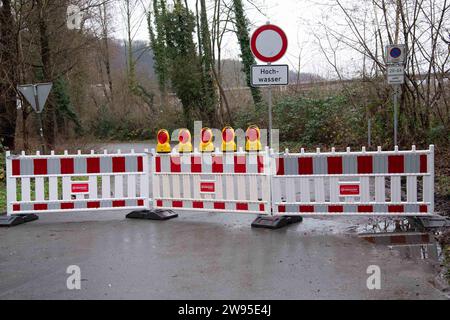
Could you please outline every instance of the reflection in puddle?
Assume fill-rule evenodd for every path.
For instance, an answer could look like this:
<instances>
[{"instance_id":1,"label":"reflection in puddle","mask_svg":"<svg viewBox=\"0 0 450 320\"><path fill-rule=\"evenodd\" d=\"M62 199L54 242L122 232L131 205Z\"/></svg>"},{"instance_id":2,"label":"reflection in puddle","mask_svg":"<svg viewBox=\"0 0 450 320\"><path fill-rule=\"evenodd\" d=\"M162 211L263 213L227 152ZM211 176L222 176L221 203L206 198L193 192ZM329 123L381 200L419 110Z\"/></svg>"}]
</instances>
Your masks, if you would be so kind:
<instances>
[{"instance_id":1,"label":"reflection in puddle","mask_svg":"<svg viewBox=\"0 0 450 320\"><path fill-rule=\"evenodd\" d=\"M425 231L415 223L407 219L402 220L388 219L372 219L369 223L358 228L358 236L363 239L375 245L386 246L391 249L396 250L403 258L408 259L428 260L438 262L439 258L440 247L434 238L433 234Z\"/></svg>"}]
</instances>

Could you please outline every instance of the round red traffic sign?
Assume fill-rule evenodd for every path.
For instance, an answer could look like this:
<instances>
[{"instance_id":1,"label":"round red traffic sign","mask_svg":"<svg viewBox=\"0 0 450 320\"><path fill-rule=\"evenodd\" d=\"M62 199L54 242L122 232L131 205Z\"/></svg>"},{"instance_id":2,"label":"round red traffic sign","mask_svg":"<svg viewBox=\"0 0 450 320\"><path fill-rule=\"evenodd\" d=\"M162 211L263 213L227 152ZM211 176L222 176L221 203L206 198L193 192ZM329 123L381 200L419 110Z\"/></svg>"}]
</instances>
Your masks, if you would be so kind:
<instances>
[{"instance_id":1,"label":"round red traffic sign","mask_svg":"<svg viewBox=\"0 0 450 320\"><path fill-rule=\"evenodd\" d=\"M256 58L262 61L267 63L271 63L277 61L283 57L287 50L288 44L288 40L286 35L282 29L277 26L271 24L267 24L256 29L252 36L251 41L251 49Z\"/></svg>"}]
</instances>

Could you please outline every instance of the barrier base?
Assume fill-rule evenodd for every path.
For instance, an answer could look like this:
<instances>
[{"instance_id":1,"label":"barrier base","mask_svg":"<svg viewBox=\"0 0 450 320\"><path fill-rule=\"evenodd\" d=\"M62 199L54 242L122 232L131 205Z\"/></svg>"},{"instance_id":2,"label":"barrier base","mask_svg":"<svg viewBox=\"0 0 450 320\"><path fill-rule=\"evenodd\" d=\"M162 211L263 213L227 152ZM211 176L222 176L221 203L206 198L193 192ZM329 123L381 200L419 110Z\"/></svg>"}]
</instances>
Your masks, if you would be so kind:
<instances>
[{"instance_id":1,"label":"barrier base","mask_svg":"<svg viewBox=\"0 0 450 320\"><path fill-rule=\"evenodd\" d=\"M179 215L170 210L162 210L156 209L158 210L146 210L136 211L129 213L126 217L126 218L131 219L152 220L159 221L163 221L175 218L179 217L177 216Z\"/></svg>"},{"instance_id":2,"label":"barrier base","mask_svg":"<svg viewBox=\"0 0 450 320\"><path fill-rule=\"evenodd\" d=\"M273 229L279 229L295 223L301 223L304 219L300 216L258 216L253 222L251 226L253 227L251 228L262 228L275 230Z\"/></svg>"},{"instance_id":3,"label":"barrier base","mask_svg":"<svg viewBox=\"0 0 450 320\"><path fill-rule=\"evenodd\" d=\"M33 214L16 214L18 215L8 216L0 216L0 227L12 227L26 223L34 221L39 219L37 215Z\"/></svg>"}]
</instances>

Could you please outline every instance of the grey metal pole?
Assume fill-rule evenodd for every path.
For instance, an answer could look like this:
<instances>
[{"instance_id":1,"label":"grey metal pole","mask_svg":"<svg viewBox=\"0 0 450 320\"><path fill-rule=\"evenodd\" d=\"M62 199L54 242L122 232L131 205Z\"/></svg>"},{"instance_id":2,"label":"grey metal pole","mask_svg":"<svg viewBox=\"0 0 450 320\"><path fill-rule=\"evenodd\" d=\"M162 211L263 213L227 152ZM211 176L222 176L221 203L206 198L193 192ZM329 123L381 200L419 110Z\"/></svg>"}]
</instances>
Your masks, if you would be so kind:
<instances>
[{"instance_id":1,"label":"grey metal pole","mask_svg":"<svg viewBox=\"0 0 450 320\"><path fill-rule=\"evenodd\" d=\"M36 108L38 116L39 122L39 133L41 140L41 150L44 155L45 153L45 142L43 130L43 126L42 115L40 111L40 107L39 102L37 91L37 87L38 86L34 85L34 93Z\"/></svg>"},{"instance_id":2,"label":"grey metal pole","mask_svg":"<svg viewBox=\"0 0 450 320\"><path fill-rule=\"evenodd\" d=\"M397 146L398 144L398 96L399 88L400 87L396 86L394 88L394 146Z\"/></svg>"},{"instance_id":3,"label":"grey metal pole","mask_svg":"<svg viewBox=\"0 0 450 320\"><path fill-rule=\"evenodd\" d=\"M268 100L268 105L269 123L269 148L272 148L273 144L272 137L273 121L272 116L272 85L269 85ZM268 63L269 67L271 64L272 63Z\"/></svg>"}]
</instances>

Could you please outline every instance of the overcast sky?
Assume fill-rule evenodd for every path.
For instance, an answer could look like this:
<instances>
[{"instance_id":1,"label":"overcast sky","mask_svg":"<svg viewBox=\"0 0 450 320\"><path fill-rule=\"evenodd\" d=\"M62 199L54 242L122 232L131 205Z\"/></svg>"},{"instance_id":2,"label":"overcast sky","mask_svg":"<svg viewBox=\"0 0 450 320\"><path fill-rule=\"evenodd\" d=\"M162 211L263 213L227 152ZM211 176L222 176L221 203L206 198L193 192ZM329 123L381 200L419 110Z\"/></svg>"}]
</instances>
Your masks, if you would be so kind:
<instances>
[{"instance_id":1,"label":"overcast sky","mask_svg":"<svg viewBox=\"0 0 450 320\"><path fill-rule=\"evenodd\" d=\"M318 50L311 33L312 24L320 18L325 8L318 3L311 0L251 0L258 7L252 6L249 1L243 0L248 18L252 24L252 31L269 20L283 29L287 33L289 44L287 55L277 63L288 64L293 70L298 68L299 55L301 54L301 71L315 73L325 76L329 76L330 68L327 64L323 56ZM144 7L148 8L149 0L139 0L134 16L136 26L135 29L136 34L135 39L148 41L148 32L145 20L141 21L145 14ZM235 34L229 33L224 40L223 51L224 58L238 59L239 53L239 46ZM123 26L123 18L120 13L115 15L115 36L118 38L124 38L125 34ZM191 10L195 9L195 0L188 0ZM213 3L207 0L207 3Z\"/></svg>"}]
</instances>

